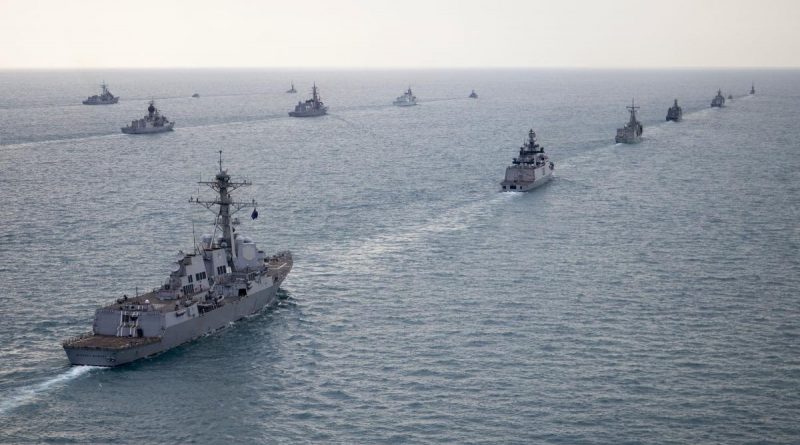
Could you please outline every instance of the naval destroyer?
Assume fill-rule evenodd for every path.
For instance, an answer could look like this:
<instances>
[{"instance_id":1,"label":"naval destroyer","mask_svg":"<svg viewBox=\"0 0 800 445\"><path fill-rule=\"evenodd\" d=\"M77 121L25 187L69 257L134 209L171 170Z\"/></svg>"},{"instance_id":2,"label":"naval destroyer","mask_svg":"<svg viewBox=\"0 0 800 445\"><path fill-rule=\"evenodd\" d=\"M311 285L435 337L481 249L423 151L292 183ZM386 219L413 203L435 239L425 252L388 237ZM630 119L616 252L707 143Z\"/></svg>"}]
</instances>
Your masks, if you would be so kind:
<instances>
[{"instance_id":1,"label":"naval destroyer","mask_svg":"<svg viewBox=\"0 0 800 445\"><path fill-rule=\"evenodd\" d=\"M523 143L519 150L519 156L513 159L512 165L506 168L505 178L501 183L502 191L529 191L547 182L551 179L554 168L554 164L544 152L544 148L537 143L535 132L531 129L528 135L528 140Z\"/></svg>"},{"instance_id":2,"label":"naval destroyer","mask_svg":"<svg viewBox=\"0 0 800 445\"><path fill-rule=\"evenodd\" d=\"M327 108L322 101L318 93L318 90L314 82L312 89L312 98L307 100L304 102L298 102L293 112L289 112L289 116L294 117L315 117L325 115L327 112Z\"/></svg>"},{"instance_id":3,"label":"naval destroyer","mask_svg":"<svg viewBox=\"0 0 800 445\"><path fill-rule=\"evenodd\" d=\"M117 366L159 353L220 329L233 322L278 303L277 290L292 268L293 260L290 252L284 251L268 257L253 241L236 230L239 221L232 216L241 209L253 207L252 219L258 217L254 202L239 202L232 200L231 193L240 188L251 185L249 181L233 181L227 171L222 168L222 152L220 151L220 168L213 181L200 182L213 190L217 195L211 200L189 199L216 214L214 234L203 235L201 244L190 254L179 253L171 273L162 286L147 293L129 298L125 295L111 304L96 310L92 332L63 341L63 347L72 365Z\"/></svg>"},{"instance_id":4,"label":"naval destroyer","mask_svg":"<svg viewBox=\"0 0 800 445\"><path fill-rule=\"evenodd\" d=\"M150 101L148 108L147 107L148 114L141 119L133 120L130 125L121 128L121 132L128 134L147 134L164 132L173 130L174 121L169 121L167 117L161 114L154 104L154 101Z\"/></svg>"},{"instance_id":5,"label":"naval destroyer","mask_svg":"<svg viewBox=\"0 0 800 445\"><path fill-rule=\"evenodd\" d=\"M105 82L101 83L101 94L88 97L82 103L85 105L103 105L114 104L118 103L119 97L114 95L109 91Z\"/></svg>"},{"instance_id":6,"label":"naval destroyer","mask_svg":"<svg viewBox=\"0 0 800 445\"><path fill-rule=\"evenodd\" d=\"M286 93L293 94L297 92L293 83L291 83L291 87L290 89L286 91Z\"/></svg>"},{"instance_id":7,"label":"naval destroyer","mask_svg":"<svg viewBox=\"0 0 800 445\"><path fill-rule=\"evenodd\" d=\"M640 142L643 131L643 126L637 119L636 114L636 110L640 108L634 104L632 99L632 106L625 107L630 111L630 118L623 128L618 128L615 138L615 142L618 143L634 144Z\"/></svg>"},{"instance_id":8,"label":"naval destroyer","mask_svg":"<svg viewBox=\"0 0 800 445\"><path fill-rule=\"evenodd\" d=\"M674 105L668 109L667 115L666 117L666 121L670 121L679 122L682 120L682 108L678 104L677 99L674 100Z\"/></svg>"},{"instance_id":9,"label":"naval destroyer","mask_svg":"<svg viewBox=\"0 0 800 445\"><path fill-rule=\"evenodd\" d=\"M469 96L467 97L471 98L476 99L478 98L478 96L474 89L473 89Z\"/></svg>"},{"instance_id":10,"label":"naval destroyer","mask_svg":"<svg viewBox=\"0 0 800 445\"><path fill-rule=\"evenodd\" d=\"M725 103L725 97L722 95L721 90L718 90L718 94L713 98L711 103L711 107L723 107Z\"/></svg>"},{"instance_id":11,"label":"naval destroyer","mask_svg":"<svg viewBox=\"0 0 800 445\"><path fill-rule=\"evenodd\" d=\"M750 92L748 93L751 95L755 95L755 92L754 83L752 83Z\"/></svg>"},{"instance_id":12,"label":"naval destroyer","mask_svg":"<svg viewBox=\"0 0 800 445\"><path fill-rule=\"evenodd\" d=\"M405 90L403 95L398 97L393 101L393 105L398 106L412 106L417 105L417 100L416 96L412 92L410 85L406 92Z\"/></svg>"}]
</instances>

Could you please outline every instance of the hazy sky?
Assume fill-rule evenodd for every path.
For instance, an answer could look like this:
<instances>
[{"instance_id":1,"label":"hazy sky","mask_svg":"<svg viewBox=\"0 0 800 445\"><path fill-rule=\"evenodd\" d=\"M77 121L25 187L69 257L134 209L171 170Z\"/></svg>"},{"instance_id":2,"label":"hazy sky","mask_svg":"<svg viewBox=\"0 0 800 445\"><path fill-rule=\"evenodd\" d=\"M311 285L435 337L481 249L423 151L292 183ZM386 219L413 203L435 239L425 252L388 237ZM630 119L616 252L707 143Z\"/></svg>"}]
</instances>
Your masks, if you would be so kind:
<instances>
[{"instance_id":1,"label":"hazy sky","mask_svg":"<svg viewBox=\"0 0 800 445\"><path fill-rule=\"evenodd\" d=\"M559 67L800 67L800 0L552 0L302 0L298 1L208 0L0 0L0 68L208 67Z\"/></svg>"}]
</instances>

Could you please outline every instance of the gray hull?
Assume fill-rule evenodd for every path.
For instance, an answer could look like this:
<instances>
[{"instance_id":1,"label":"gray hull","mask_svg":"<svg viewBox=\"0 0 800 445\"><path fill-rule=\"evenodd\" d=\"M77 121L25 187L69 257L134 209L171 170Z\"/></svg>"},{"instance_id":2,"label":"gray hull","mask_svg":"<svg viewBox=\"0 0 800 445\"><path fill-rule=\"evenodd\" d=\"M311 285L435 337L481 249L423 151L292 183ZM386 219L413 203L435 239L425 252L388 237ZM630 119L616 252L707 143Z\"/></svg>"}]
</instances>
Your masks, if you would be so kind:
<instances>
[{"instance_id":1,"label":"gray hull","mask_svg":"<svg viewBox=\"0 0 800 445\"><path fill-rule=\"evenodd\" d=\"M627 135L623 136L618 136L615 138L615 142L617 143L632 144L637 144L641 142L642 140L643 139L639 136L631 135Z\"/></svg>"},{"instance_id":2,"label":"gray hull","mask_svg":"<svg viewBox=\"0 0 800 445\"><path fill-rule=\"evenodd\" d=\"M149 134L173 131L174 123L169 123L171 124L159 127L131 128L133 127L122 127L121 131L126 134Z\"/></svg>"},{"instance_id":3,"label":"gray hull","mask_svg":"<svg viewBox=\"0 0 800 445\"><path fill-rule=\"evenodd\" d=\"M295 111L289 112L289 116L294 117L315 117L322 116L327 114L327 108L322 110L309 111L301 112Z\"/></svg>"},{"instance_id":4,"label":"gray hull","mask_svg":"<svg viewBox=\"0 0 800 445\"><path fill-rule=\"evenodd\" d=\"M146 357L160 353L225 327L228 323L241 319L249 315L256 313L266 307L271 307L277 305L277 297L276 292L280 282L276 282L272 286L255 293L239 298L228 300L223 306L195 317L189 321L166 328L161 337L153 337L141 339L133 339L131 347L115 348L89 348L70 346L63 346L72 365L85 365L111 367L125 364Z\"/></svg>"},{"instance_id":5,"label":"gray hull","mask_svg":"<svg viewBox=\"0 0 800 445\"><path fill-rule=\"evenodd\" d=\"M111 100L106 101L102 100L95 101L85 100L82 103L85 105L104 105L117 104L119 99L120 98L116 98Z\"/></svg>"},{"instance_id":6,"label":"gray hull","mask_svg":"<svg viewBox=\"0 0 800 445\"><path fill-rule=\"evenodd\" d=\"M507 192L511 192L515 191L520 192L526 192L532 190L549 182L552 178L552 174L548 174L538 178L533 181L518 181L514 182L510 181L504 181L501 183L502 191Z\"/></svg>"}]
</instances>

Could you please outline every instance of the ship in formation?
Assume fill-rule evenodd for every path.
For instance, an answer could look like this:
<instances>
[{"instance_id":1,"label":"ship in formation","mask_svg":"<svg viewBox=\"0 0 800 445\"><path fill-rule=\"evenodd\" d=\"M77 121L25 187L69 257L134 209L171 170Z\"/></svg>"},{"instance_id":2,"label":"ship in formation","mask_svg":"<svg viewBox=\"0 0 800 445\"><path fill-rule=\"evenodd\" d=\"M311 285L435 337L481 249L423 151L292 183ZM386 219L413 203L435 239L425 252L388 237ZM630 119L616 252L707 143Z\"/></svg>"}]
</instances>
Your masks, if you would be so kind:
<instances>
[{"instance_id":1,"label":"ship in formation","mask_svg":"<svg viewBox=\"0 0 800 445\"><path fill-rule=\"evenodd\" d=\"M552 177L554 169L554 164L544 152L544 148L537 143L535 131L531 129L528 134L528 138L520 148L518 157L514 158L511 166L507 166L504 179L500 184L503 191L515 191L522 192L531 190L549 181Z\"/></svg>"},{"instance_id":2,"label":"ship in formation","mask_svg":"<svg viewBox=\"0 0 800 445\"><path fill-rule=\"evenodd\" d=\"M468 97L470 98L477 99L478 97L478 96L474 89L473 89Z\"/></svg>"},{"instance_id":3,"label":"ship in formation","mask_svg":"<svg viewBox=\"0 0 800 445\"><path fill-rule=\"evenodd\" d=\"M751 95L755 95L755 92L754 83L752 83L750 92L748 93Z\"/></svg>"},{"instance_id":4,"label":"ship in formation","mask_svg":"<svg viewBox=\"0 0 800 445\"><path fill-rule=\"evenodd\" d=\"M198 98L200 97L199 93L195 93L190 97L194 98Z\"/></svg>"},{"instance_id":5,"label":"ship in formation","mask_svg":"<svg viewBox=\"0 0 800 445\"><path fill-rule=\"evenodd\" d=\"M169 121L167 117L161 114L159 110L155 106L154 101L150 101L149 105L147 109L148 113L142 118L137 120L133 120L130 125L121 128L122 132L128 134L148 134L172 131L175 123L174 121Z\"/></svg>"},{"instance_id":6,"label":"ship in formation","mask_svg":"<svg viewBox=\"0 0 800 445\"><path fill-rule=\"evenodd\" d=\"M119 97L112 94L108 88L107 84L104 81L101 85L101 94L88 97L82 103L85 105L105 105L114 104L118 103Z\"/></svg>"},{"instance_id":7,"label":"ship in formation","mask_svg":"<svg viewBox=\"0 0 800 445\"><path fill-rule=\"evenodd\" d=\"M682 108L678 104L677 99L675 99L673 106L669 108L666 117L666 121L670 121L679 122L682 120Z\"/></svg>"},{"instance_id":8,"label":"ship in formation","mask_svg":"<svg viewBox=\"0 0 800 445\"><path fill-rule=\"evenodd\" d=\"M616 143L634 144L641 142L643 131L643 125L637 120L636 111L640 108L632 101L632 105L627 107L630 113L629 121L622 128L618 128L615 138Z\"/></svg>"},{"instance_id":9,"label":"ship in formation","mask_svg":"<svg viewBox=\"0 0 800 445\"><path fill-rule=\"evenodd\" d=\"M312 98L307 100L304 102L298 102L294 111L289 112L289 116L294 117L315 117L327 114L327 106L325 106L320 97L315 83L312 88Z\"/></svg>"},{"instance_id":10,"label":"ship in formation","mask_svg":"<svg viewBox=\"0 0 800 445\"><path fill-rule=\"evenodd\" d=\"M286 91L286 93L293 94L297 92L293 83L291 83L291 87L290 89Z\"/></svg>"},{"instance_id":11,"label":"ship in formation","mask_svg":"<svg viewBox=\"0 0 800 445\"><path fill-rule=\"evenodd\" d=\"M398 97L393 101L393 105L398 106L413 106L417 105L417 98L412 92L410 86L404 94Z\"/></svg>"},{"instance_id":12,"label":"ship in formation","mask_svg":"<svg viewBox=\"0 0 800 445\"><path fill-rule=\"evenodd\" d=\"M291 252L285 251L269 256L237 228L240 224L234 214L245 208L253 208L252 218L257 219L256 202L235 202L230 195L238 189L252 184L248 181L234 181L222 165L222 157L220 151L220 167L213 181L199 182L211 188L216 196L209 200L194 199L189 200L216 213L214 234L204 235L200 244L189 255L179 251L171 273L163 285L149 292L131 297L124 296L96 310L91 332L64 341L62 345L70 362L74 365L87 365L111 367L121 365L162 352L220 329L235 321L277 304L278 300L277 290L289 273L293 264Z\"/></svg>"},{"instance_id":13,"label":"ship in formation","mask_svg":"<svg viewBox=\"0 0 800 445\"><path fill-rule=\"evenodd\" d=\"M717 94L712 100L711 103L711 107L723 107L725 104L725 98L722 94L720 89Z\"/></svg>"}]
</instances>

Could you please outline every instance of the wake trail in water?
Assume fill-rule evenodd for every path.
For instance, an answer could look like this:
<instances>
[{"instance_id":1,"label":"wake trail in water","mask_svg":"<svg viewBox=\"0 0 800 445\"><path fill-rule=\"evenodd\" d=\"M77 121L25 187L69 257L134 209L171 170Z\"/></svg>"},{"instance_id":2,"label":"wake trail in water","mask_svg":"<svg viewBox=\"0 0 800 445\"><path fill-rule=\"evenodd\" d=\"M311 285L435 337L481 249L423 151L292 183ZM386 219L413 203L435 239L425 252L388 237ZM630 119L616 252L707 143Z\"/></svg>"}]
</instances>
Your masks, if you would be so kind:
<instances>
[{"instance_id":1,"label":"wake trail in water","mask_svg":"<svg viewBox=\"0 0 800 445\"><path fill-rule=\"evenodd\" d=\"M95 139L119 137L126 138L131 136L116 132L112 133L99 133L87 135L80 135L61 137L32 141L17 142L5 144L0 141L0 146L9 149L16 149L43 144L48 144L64 142L87 141ZM217 122L207 124L185 125L177 128L173 131L179 131L188 129L209 128L269 121L288 117L281 114L275 114L245 119L241 119L229 121Z\"/></svg>"},{"instance_id":2,"label":"wake trail in water","mask_svg":"<svg viewBox=\"0 0 800 445\"><path fill-rule=\"evenodd\" d=\"M355 129L359 131L367 134L378 141L383 143L384 146L394 146L396 142L390 138L381 135L371 129L357 123L344 118L338 115L328 115L332 118L341 121Z\"/></svg>"},{"instance_id":3,"label":"wake trail in water","mask_svg":"<svg viewBox=\"0 0 800 445\"><path fill-rule=\"evenodd\" d=\"M350 268L357 270L369 270L368 264L378 260L381 256L409 249L411 245L427 237L449 232L454 232L467 229L476 219L490 211L493 207L521 197L526 193L503 193L499 192L490 199L475 201L437 213L436 217L419 224L411 225L403 229L396 230L389 233L382 233L362 241L357 245L340 252L331 252L334 258L324 264L335 264L337 269Z\"/></svg>"},{"instance_id":4,"label":"wake trail in water","mask_svg":"<svg viewBox=\"0 0 800 445\"><path fill-rule=\"evenodd\" d=\"M433 98L420 101L418 101L418 104L430 103L439 102L455 101L464 100L469 100L469 98L459 97L450 97L446 98Z\"/></svg>"},{"instance_id":5,"label":"wake trail in water","mask_svg":"<svg viewBox=\"0 0 800 445\"><path fill-rule=\"evenodd\" d=\"M69 369L54 377L43 382L27 386L13 390L11 395L3 398L0 402L0 416L8 414L10 411L27 404L31 403L40 397L55 389L62 387L69 382L89 373L94 370L107 368L88 366L77 366Z\"/></svg>"}]
</instances>

